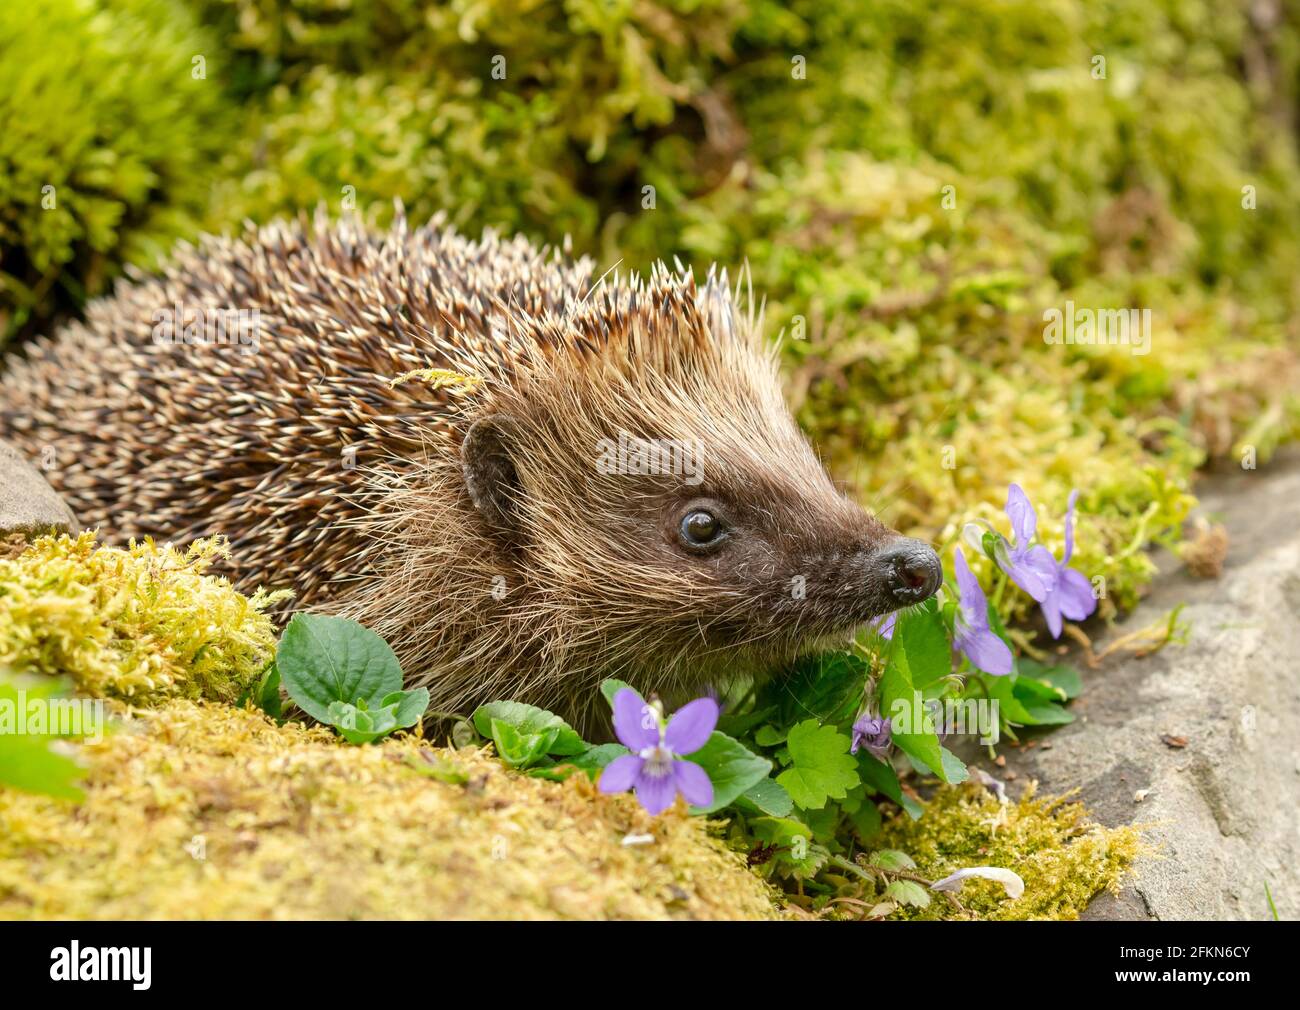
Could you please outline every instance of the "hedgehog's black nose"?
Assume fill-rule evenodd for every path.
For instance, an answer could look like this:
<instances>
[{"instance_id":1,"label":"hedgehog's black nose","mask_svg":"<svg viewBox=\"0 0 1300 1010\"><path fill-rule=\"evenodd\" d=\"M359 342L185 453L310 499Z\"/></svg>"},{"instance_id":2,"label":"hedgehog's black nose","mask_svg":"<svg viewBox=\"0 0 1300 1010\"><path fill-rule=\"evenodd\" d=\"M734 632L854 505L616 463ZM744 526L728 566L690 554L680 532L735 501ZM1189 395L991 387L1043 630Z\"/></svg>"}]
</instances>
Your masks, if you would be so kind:
<instances>
[{"instance_id":1,"label":"hedgehog's black nose","mask_svg":"<svg viewBox=\"0 0 1300 1010\"><path fill-rule=\"evenodd\" d=\"M874 561L882 575L886 591L900 605L913 604L927 599L936 592L942 581L942 569L938 556L930 546L921 541L907 538L899 538L877 553Z\"/></svg>"}]
</instances>

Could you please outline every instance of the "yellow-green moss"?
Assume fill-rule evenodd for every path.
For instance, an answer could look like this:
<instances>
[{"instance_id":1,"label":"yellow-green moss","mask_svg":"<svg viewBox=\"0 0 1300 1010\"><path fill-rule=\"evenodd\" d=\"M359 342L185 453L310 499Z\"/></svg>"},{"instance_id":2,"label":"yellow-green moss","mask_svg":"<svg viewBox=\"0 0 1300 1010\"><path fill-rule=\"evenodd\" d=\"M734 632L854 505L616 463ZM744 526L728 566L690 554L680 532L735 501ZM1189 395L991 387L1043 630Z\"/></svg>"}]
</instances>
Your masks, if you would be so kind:
<instances>
[{"instance_id":1,"label":"yellow-green moss","mask_svg":"<svg viewBox=\"0 0 1300 1010\"><path fill-rule=\"evenodd\" d=\"M83 805L0 789L0 918L698 918L771 918L777 914L766 885L712 834L708 824L679 810L651 819L629 796L604 797L580 774L562 785L511 773L485 751L449 751L407 735L372 747L348 747L324 729L275 724L257 711L179 700L128 714L122 731L85 750L90 766ZM623 845L629 833L653 836L648 844Z\"/></svg>"},{"instance_id":2,"label":"yellow-green moss","mask_svg":"<svg viewBox=\"0 0 1300 1010\"><path fill-rule=\"evenodd\" d=\"M0 665L17 671L70 676L80 692L147 703L174 696L233 701L274 656L275 631L265 610L283 596L259 592L250 598L237 593L224 578L204 574L228 552L223 539L197 540L185 553L147 541L124 549L96 546L93 532L76 536L43 537L16 558L0 559Z\"/></svg>"},{"instance_id":3,"label":"yellow-green moss","mask_svg":"<svg viewBox=\"0 0 1300 1010\"><path fill-rule=\"evenodd\" d=\"M0 61L0 233L0 346L13 334L25 337L48 331L51 324L105 291L126 264L152 265L180 238L193 236L212 196L208 174L237 135L238 117L216 80L226 62L216 36L201 27L183 0L42 0L38 3L0 3L0 52L15 55Z\"/></svg>"},{"instance_id":4,"label":"yellow-green moss","mask_svg":"<svg viewBox=\"0 0 1300 1010\"><path fill-rule=\"evenodd\" d=\"M80 749L89 769L80 806L0 787L0 917L73 918L588 918L769 918L778 914L771 891L699 820L680 811L652 820L629 797L601 797L583 775L561 785L510 773L486 751L451 752L406 735L377 747L348 747L326 729L276 725L260 713L192 699L231 702L274 654L274 629L264 611L273 596L244 597L206 570L227 552L221 540L198 541L185 553L148 542L123 549L98 547L90 534L42 538L17 557L0 561L0 668L71 676L81 692L158 705L146 710L113 703L124 719L122 731ZM1095 894L1116 887L1142 846L1136 829L1092 826L1080 804L1026 797L1004 807L981 789L940 789L919 822L901 816L886 826L880 845L909 853L930 880L971 865L1007 866L1025 878L1026 894L1014 903L988 882L969 883L961 899L970 914L984 918L1076 918ZM924 910L902 909L898 916L952 917L953 906L939 899ZM843 881L847 898L870 897L857 879ZM629 833L652 836L647 845L622 845ZM839 903L831 914L863 906Z\"/></svg>"},{"instance_id":5,"label":"yellow-green moss","mask_svg":"<svg viewBox=\"0 0 1300 1010\"><path fill-rule=\"evenodd\" d=\"M915 860L919 876L935 881L961 868L984 865L1010 868L1023 878L1026 890L1018 900L1008 899L1000 883L968 879L958 897L972 917L995 920L1078 918L1091 900L1104 891L1117 891L1126 872L1147 848L1136 826L1107 828L1089 821L1085 807L1064 797L1037 799L1031 785L1017 803L1002 804L988 791L973 785L939 789L919 820L900 815L887 824L879 841L880 846L905 852ZM932 919L961 917L950 903L937 895L926 909L903 908L894 917Z\"/></svg>"}]
</instances>

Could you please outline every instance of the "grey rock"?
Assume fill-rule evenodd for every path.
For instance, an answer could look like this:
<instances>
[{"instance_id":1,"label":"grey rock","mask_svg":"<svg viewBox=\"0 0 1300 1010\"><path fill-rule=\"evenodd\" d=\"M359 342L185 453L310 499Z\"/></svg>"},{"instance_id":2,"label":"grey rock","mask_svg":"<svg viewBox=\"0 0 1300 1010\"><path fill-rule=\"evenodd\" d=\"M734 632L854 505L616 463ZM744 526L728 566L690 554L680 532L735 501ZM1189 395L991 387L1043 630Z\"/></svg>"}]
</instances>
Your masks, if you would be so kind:
<instances>
[{"instance_id":1,"label":"grey rock","mask_svg":"<svg viewBox=\"0 0 1300 1010\"><path fill-rule=\"evenodd\" d=\"M1120 653L1091 670L1081 663L1085 692L1071 705L1078 721L1057 731L1035 735L1051 747L1001 748L1020 784L1035 778L1044 794L1077 789L1099 822L1148 824L1147 838L1159 848L1158 856L1142 860L1121 895L1097 898L1084 916L1093 919L1242 920L1270 918L1266 884L1283 919L1300 917L1300 453L1291 451L1260 470L1209 477L1198 488L1202 513L1224 523L1231 538L1222 577L1211 580L1194 578L1170 555L1159 558L1162 573L1135 612L1094 645L1099 651L1111 638L1153 623L1181 603L1189 638L1144 658ZM1186 739L1185 747L1170 746L1161 736ZM981 766L999 777L1004 772L982 760Z\"/></svg>"},{"instance_id":2,"label":"grey rock","mask_svg":"<svg viewBox=\"0 0 1300 1010\"><path fill-rule=\"evenodd\" d=\"M7 443L0 441L0 548L12 537L30 538L52 532L74 533L79 528L71 510L50 486L41 474Z\"/></svg>"}]
</instances>

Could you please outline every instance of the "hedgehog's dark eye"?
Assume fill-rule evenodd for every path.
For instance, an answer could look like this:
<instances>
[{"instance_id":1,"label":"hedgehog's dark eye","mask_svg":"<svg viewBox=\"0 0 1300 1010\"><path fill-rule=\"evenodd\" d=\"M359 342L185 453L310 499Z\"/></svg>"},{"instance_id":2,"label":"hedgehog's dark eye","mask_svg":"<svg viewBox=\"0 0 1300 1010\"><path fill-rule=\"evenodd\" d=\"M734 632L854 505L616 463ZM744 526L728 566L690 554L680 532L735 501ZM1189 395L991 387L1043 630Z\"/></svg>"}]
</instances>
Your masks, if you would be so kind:
<instances>
[{"instance_id":1,"label":"hedgehog's dark eye","mask_svg":"<svg viewBox=\"0 0 1300 1010\"><path fill-rule=\"evenodd\" d=\"M680 530L683 539L689 546L700 547L707 546L719 538L723 530L720 520L708 510L696 509L686 514L681 523Z\"/></svg>"}]
</instances>

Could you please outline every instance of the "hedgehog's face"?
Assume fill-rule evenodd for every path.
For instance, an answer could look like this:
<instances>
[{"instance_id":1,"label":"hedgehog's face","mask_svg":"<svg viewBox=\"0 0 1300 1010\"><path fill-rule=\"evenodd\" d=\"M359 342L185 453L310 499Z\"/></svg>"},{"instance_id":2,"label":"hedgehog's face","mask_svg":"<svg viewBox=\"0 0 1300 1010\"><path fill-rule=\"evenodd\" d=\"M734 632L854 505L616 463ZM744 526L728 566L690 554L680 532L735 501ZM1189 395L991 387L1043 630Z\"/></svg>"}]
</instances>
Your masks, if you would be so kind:
<instances>
[{"instance_id":1,"label":"hedgehog's face","mask_svg":"<svg viewBox=\"0 0 1300 1010\"><path fill-rule=\"evenodd\" d=\"M845 639L867 622L933 595L942 577L937 555L925 543L901 537L837 492L810 453L794 457L785 446L788 469L751 469L742 455L729 466L722 464L697 487L664 485L654 497L658 513L654 531L647 531L647 563L672 572L691 586L664 639L693 643L698 649L694 662L716 671L752 672L778 665L824 642Z\"/></svg>"},{"instance_id":2,"label":"hedgehog's face","mask_svg":"<svg viewBox=\"0 0 1300 1010\"><path fill-rule=\"evenodd\" d=\"M776 408L673 417L673 430L630 414L575 433L571 417L562 428L549 418L490 417L472 426L462 448L467 487L477 509L517 557L519 579L534 591L526 606L578 618L586 626L565 631L601 645L609 668L640 668L647 687L769 668L883 615L931 596L942 578L937 556L926 544L901 537L837 492L779 400Z\"/></svg>"},{"instance_id":3,"label":"hedgehog's face","mask_svg":"<svg viewBox=\"0 0 1300 1010\"><path fill-rule=\"evenodd\" d=\"M878 617L931 596L943 576L934 550L920 541L903 538L829 488L814 501L778 480L754 478L735 486L721 481L704 496L679 492L666 494L659 530L677 568L689 572L697 591L693 613L683 614L697 636L715 649L742 648L785 659L821 639L847 634Z\"/></svg>"}]
</instances>

